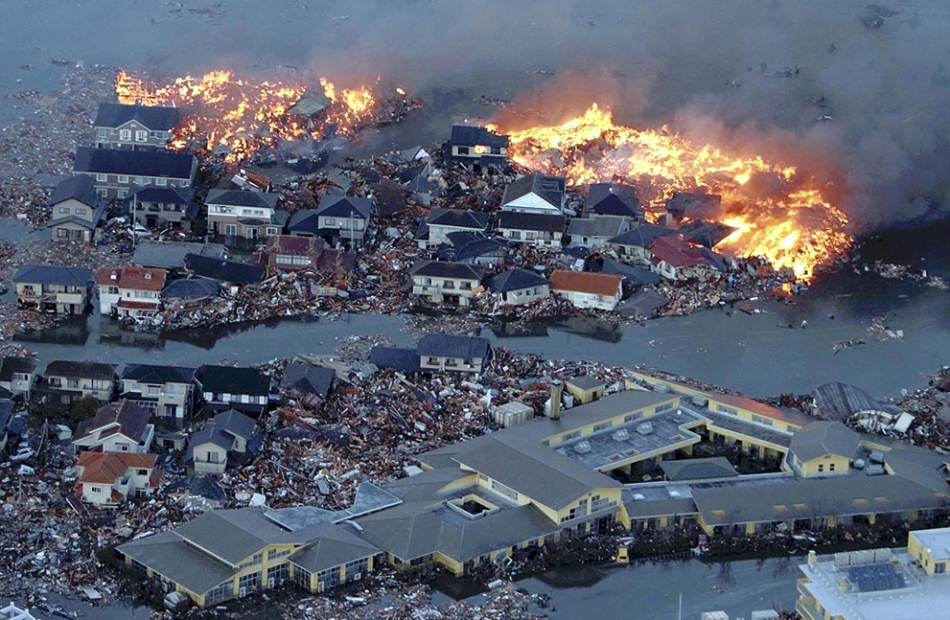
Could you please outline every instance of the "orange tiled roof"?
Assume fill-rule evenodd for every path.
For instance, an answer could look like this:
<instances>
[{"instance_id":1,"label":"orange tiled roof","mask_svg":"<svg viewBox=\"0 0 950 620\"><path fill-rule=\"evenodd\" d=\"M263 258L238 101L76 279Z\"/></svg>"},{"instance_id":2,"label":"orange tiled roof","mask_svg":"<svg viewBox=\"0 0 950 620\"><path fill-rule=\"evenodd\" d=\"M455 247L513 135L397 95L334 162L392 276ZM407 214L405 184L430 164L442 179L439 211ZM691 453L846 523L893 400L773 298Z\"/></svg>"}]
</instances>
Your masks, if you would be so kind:
<instances>
[{"instance_id":1,"label":"orange tiled roof","mask_svg":"<svg viewBox=\"0 0 950 620\"><path fill-rule=\"evenodd\" d=\"M82 467L82 473L79 479L80 483L112 484L118 479L124 476L128 468L154 469L157 455L149 454L102 452L81 452L77 466Z\"/></svg>"},{"instance_id":2,"label":"orange tiled roof","mask_svg":"<svg viewBox=\"0 0 950 620\"><path fill-rule=\"evenodd\" d=\"M598 295L611 296L616 295L622 281L622 277L618 275L605 274L586 272L576 272L559 270L552 273L551 280L551 289L579 292Z\"/></svg>"},{"instance_id":3,"label":"orange tiled roof","mask_svg":"<svg viewBox=\"0 0 950 620\"><path fill-rule=\"evenodd\" d=\"M127 289L160 292L164 286L166 273L163 269L135 267L113 268L105 267L98 270L97 275L97 284L116 286Z\"/></svg>"}]
</instances>

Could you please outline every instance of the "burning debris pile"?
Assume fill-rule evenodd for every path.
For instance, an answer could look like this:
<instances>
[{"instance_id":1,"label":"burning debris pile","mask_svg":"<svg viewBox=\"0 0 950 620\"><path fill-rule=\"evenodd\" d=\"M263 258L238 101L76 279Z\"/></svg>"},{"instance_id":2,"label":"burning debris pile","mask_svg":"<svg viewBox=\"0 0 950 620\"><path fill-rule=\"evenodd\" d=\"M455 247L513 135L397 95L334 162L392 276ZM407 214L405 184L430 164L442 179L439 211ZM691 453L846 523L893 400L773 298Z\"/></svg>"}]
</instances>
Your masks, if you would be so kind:
<instances>
[{"instance_id":1,"label":"burning debris pile","mask_svg":"<svg viewBox=\"0 0 950 620\"><path fill-rule=\"evenodd\" d=\"M736 229L716 245L716 250L741 257L765 256L777 270L790 267L798 280L810 281L816 268L835 259L850 247L852 239L845 231L849 219L822 195L822 191L794 168L768 162L760 157L733 157L710 145L699 146L666 131L640 130L615 124L611 114L594 104L582 115L557 126L543 126L504 132L510 135L509 157L520 166L548 173L565 175L571 186L620 180L636 187L639 196L649 208L659 211L675 192L694 192L721 195L721 206L708 217ZM766 185L770 187L768 195L757 189Z\"/></svg>"},{"instance_id":2,"label":"burning debris pile","mask_svg":"<svg viewBox=\"0 0 950 620\"><path fill-rule=\"evenodd\" d=\"M420 102L410 101L402 88L384 89L378 82L372 87L341 89L322 77L314 87L302 83L258 82L236 78L231 71L213 71L199 78L188 75L164 84L149 81L120 70L114 84L119 103L177 107L183 115L173 132L172 147L178 149L193 147L216 153L223 153L228 162L244 161L261 149L307 138L318 140L333 134L351 136L369 126L397 122Z\"/></svg>"}]
</instances>

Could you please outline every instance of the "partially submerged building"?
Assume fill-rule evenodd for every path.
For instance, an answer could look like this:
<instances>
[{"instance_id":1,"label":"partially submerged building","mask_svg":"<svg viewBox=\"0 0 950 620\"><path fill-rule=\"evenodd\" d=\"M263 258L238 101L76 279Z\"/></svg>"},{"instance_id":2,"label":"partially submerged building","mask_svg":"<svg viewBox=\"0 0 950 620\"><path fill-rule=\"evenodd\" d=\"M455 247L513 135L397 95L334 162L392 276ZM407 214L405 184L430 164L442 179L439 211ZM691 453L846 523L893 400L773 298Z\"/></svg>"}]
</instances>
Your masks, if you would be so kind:
<instances>
[{"instance_id":1,"label":"partially submerged building","mask_svg":"<svg viewBox=\"0 0 950 620\"><path fill-rule=\"evenodd\" d=\"M445 301L454 302L461 306L467 306L475 295L485 271L485 267L478 265L469 265L444 261L420 261L412 267L411 273L412 279L412 294L417 296L424 297L435 303L441 303Z\"/></svg>"},{"instance_id":2,"label":"partially submerged building","mask_svg":"<svg viewBox=\"0 0 950 620\"><path fill-rule=\"evenodd\" d=\"M92 270L87 269L46 265L23 265L17 271L14 277L17 295L17 301L20 308L52 313L72 315L84 313L89 301L89 293L93 278Z\"/></svg>"},{"instance_id":3,"label":"partially submerged building","mask_svg":"<svg viewBox=\"0 0 950 620\"><path fill-rule=\"evenodd\" d=\"M94 178L83 173L63 180L55 188L50 198L51 218L47 225L51 232L51 240L59 241L91 242L95 240L97 230L104 217L107 205L105 201L96 191Z\"/></svg>"}]
</instances>

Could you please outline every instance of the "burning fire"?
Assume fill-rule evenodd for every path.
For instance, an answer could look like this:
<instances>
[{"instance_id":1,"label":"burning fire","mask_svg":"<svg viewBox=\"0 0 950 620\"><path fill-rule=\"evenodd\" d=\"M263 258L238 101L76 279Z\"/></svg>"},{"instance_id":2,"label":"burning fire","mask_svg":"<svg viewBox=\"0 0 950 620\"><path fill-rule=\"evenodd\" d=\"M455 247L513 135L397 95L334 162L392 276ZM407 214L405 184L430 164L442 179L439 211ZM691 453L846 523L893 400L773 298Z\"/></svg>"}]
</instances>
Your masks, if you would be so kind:
<instances>
[{"instance_id":1,"label":"burning fire","mask_svg":"<svg viewBox=\"0 0 950 620\"><path fill-rule=\"evenodd\" d=\"M180 150L193 141L203 142L209 152L216 146L226 147L228 161L241 161L263 146L273 146L281 140L294 140L306 136L320 138L330 124L335 125L338 133L350 135L374 118L380 106L377 98L369 88L340 89L324 78L319 81L323 92L317 91L316 97L325 96L324 109L315 120L286 113L302 98L312 95L305 85L263 81L259 83L238 79L229 71L213 71L198 78L187 75L166 84L153 84L120 70L115 86L119 102L124 104L161 105L173 106L184 110L184 120L173 131L172 147ZM405 92L400 89L396 97L405 98Z\"/></svg>"},{"instance_id":2,"label":"burning fire","mask_svg":"<svg viewBox=\"0 0 950 620\"><path fill-rule=\"evenodd\" d=\"M849 219L805 179L799 178L795 168L773 164L759 157L747 158L732 157L709 145L698 147L666 131L639 130L614 124L611 113L594 104L582 115L557 126L544 126L510 132L509 158L530 169L566 176L569 184L576 185L621 180L635 186L654 219L658 219L666 200L676 191L717 194L722 197L722 212L714 218L736 230L716 246L716 250L742 257L763 256L777 269L790 268L798 280L810 281L816 267L835 259L850 247L852 238L844 231ZM757 195L749 181L760 175L770 176L775 180L769 196Z\"/></svg>"}]
</instances>

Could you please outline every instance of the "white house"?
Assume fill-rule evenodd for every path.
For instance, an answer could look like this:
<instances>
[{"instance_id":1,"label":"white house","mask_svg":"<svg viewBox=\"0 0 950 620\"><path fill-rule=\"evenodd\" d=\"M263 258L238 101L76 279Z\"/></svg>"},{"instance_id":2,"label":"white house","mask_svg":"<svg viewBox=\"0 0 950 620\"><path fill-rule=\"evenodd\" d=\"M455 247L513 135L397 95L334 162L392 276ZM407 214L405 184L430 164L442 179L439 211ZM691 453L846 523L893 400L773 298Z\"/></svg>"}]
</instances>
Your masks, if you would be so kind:
<instances>
[{"instance_id":1,"label":"white house","mask_svg":"<svg viewBox=\"0 0 950 620\"><path fill-rule=\"evenodd\" d=\"M583 309L595 309L611 311L615 309L622 296L622 277L617 275L583 272L576 272L559 270L553 272L551 279L551 290L556 294L570 301L575 307Z\"/></svg>"},{"instance_id":2,"label":"white house","mask_svg":"<svg viewBox=\"0 0 950 620\"><path fill-rule=\"evenodd\" d=\"M416 237L419 247L424 249L438 246L444 244L452 244L449 235L458 232L474 232L483 233L488 229L489 221L488 213L466 210L457 210L441 208L434 208L429 214L425 222L421 227Z\"/></svg>"},{"instance_id":3,"label":"white house","mask_svg":"<svg viewBox=\"0 0 950 620\"><path fill-rule=\"evenodd\" d=\"M256 368L204 365L197 370L196 377L202 396L211 408L219 411L232 408L255 413L259 413L266 409L270 392L270 377Z\"/></svg>"},{"instance_id":4,"label":"white house","mask_svg":"<svg viewBox=\"0 0 950 620\"><path fill-rule=\"evenodd\" d=\"M279 199L278 195L274 194L244 190L211 189L206 200L208 220L208 229L211 234L234 238L242 238L252 240L281 233L286 220L286 212L278 212L276 208Z\"/></svg>"},{"instance_id":5,"label":"white house","mask_svg":"<svg viewBox=\"0 0 950 620\"><path fill-rule=\"evenodd\" d=\"M190 413L193 403L194 377L196 369L184 367L141 364L126 364L121 377L123 397L129 398L141 407L150 411L152 415L180 420Z\"/></svg>"},{"instance_id":6,"label":"white house","mask_svg":"<svg viewBox=\"0 0 950 620\"><path fill-rule=\"evenodd\" d=\"M498 214L497 231L505 240L514 243L525 243L557 249L562 247L562 238L565 228L566 220L565 216L558 214L544 214L503 211Z\"/></svg>"},{"instance_id":7,"label":"white house","mask_svg":"<svg viewBox=\"0 0 950 620\"><path fill-rule=\"evenodd\" d=\"M154 426L148 423L149 412L126 398L117 402L109 404L99 409L94 417L81 423L72 442L75 447L81 450L92 450L101 452L148 453L154 438Z\"/></svg>"},{"instance_id":8,"label":"white house","mask_svg":"<svg viewBox=\"0 0 950 620\"><path fill-rule=\"evenodd\" d=\"M112 103L100 103L94 125L96 132L96 146L100 148L123 149L148 148L167 148L179 116L177 108L160 106L129 105Z\"/></svg>"},{"instance_id":9,"label":"white house","mask_svg":"<svg viewBox=\"0 0 950 620\"><path fill-rule=\"evenodd\" d=\"M29 401L36 378L36 363L34 359L24 357L6 356L0 362L0 387L10 392L12 396L22 395L25 399Z\"/></svg>"},{"instance_id":10,"label":"white house","mask_svg":"<svg viewBox=\"0 0 950 620\"><path fill-rule=\"evenodd\" d=\"M441 303L447 300L456 301L461 306L467 306L475 295L485 271L485 267L478 265L468 265L459 263L440 261L423 261L413 266L411 273L413 285L412 290L413 295L424 297L435 303Z\"/></svg>"},{"instance_id":11,"label":"white house","mask_svg":"<svg viewBox=\"0 0 950 620\"><path fill-rule=\"evenodd\" d=\"M79 477L75 485L76 495L84 502L103 507L113 507L130 497L138 497L152 494L159 484L161 473L155 466L156 454L115 453L109 452L82 452L76 467Z\"/></svg>"},{"instance_id":12,"label":"white house","mask_svg":"<svg viewBox=\"0 0 950 620\"><path fill-rule=\"evenodd\" d=\"M570 247L595 248L605 245L611 240L633 228L634 220L628 217L609 215L592 215L587 218L573 218L568 227L567 233L570 237Z\"/></svg>"},{"instance_id":13,"label":"white house","mask_svg":"<svg viewBox=\"0 0 950 620\"><path fill-rule=\"evenodd\" d=\"M101 268L97 274L100 302L100 313L104 316L114 315L120 318L131 317L149 317L157 313L161 306L160 295L165 282L166 270L128 266L123 268Z\"/></svg>"},{"instance_id":14,"label":"white house","mask_svg":"<svg viewBox=\"0 0 950 620\"><path fill-rule=\"evenodd\" d=\"M563 214L566 201L565 181L564 177L549 176L538 173L532 173L517 179L506 186L502 199L501 210L524 213L549 214Z\"/></svg>"},{"instance_id":15,"label":"white house","mask_svg":"<svg viewBox=\"0 0 950 620\"><path fill-rule=\"evenodd\" d=\"M227 466L229 454L238 455L246 453L248 441L254 433L255 421L235 410L228 410L217 415L202 429L192 435L184 461L191 464L195 474L223 474Z\"/></svg>"},{"instance_id":16,"label":"white house","mask_svg":"<svg viewBox=\"0 0 950 620\"><path fill-rule=\"evenodd\" d=\"M501 273L493 277L488 284L489 290L494 294L499 296L502 304L509 305L524 305L548 297L550 293L549 283L544 277L533 272L522 269L513 269Z\"/></svg>"}]
</instances>

